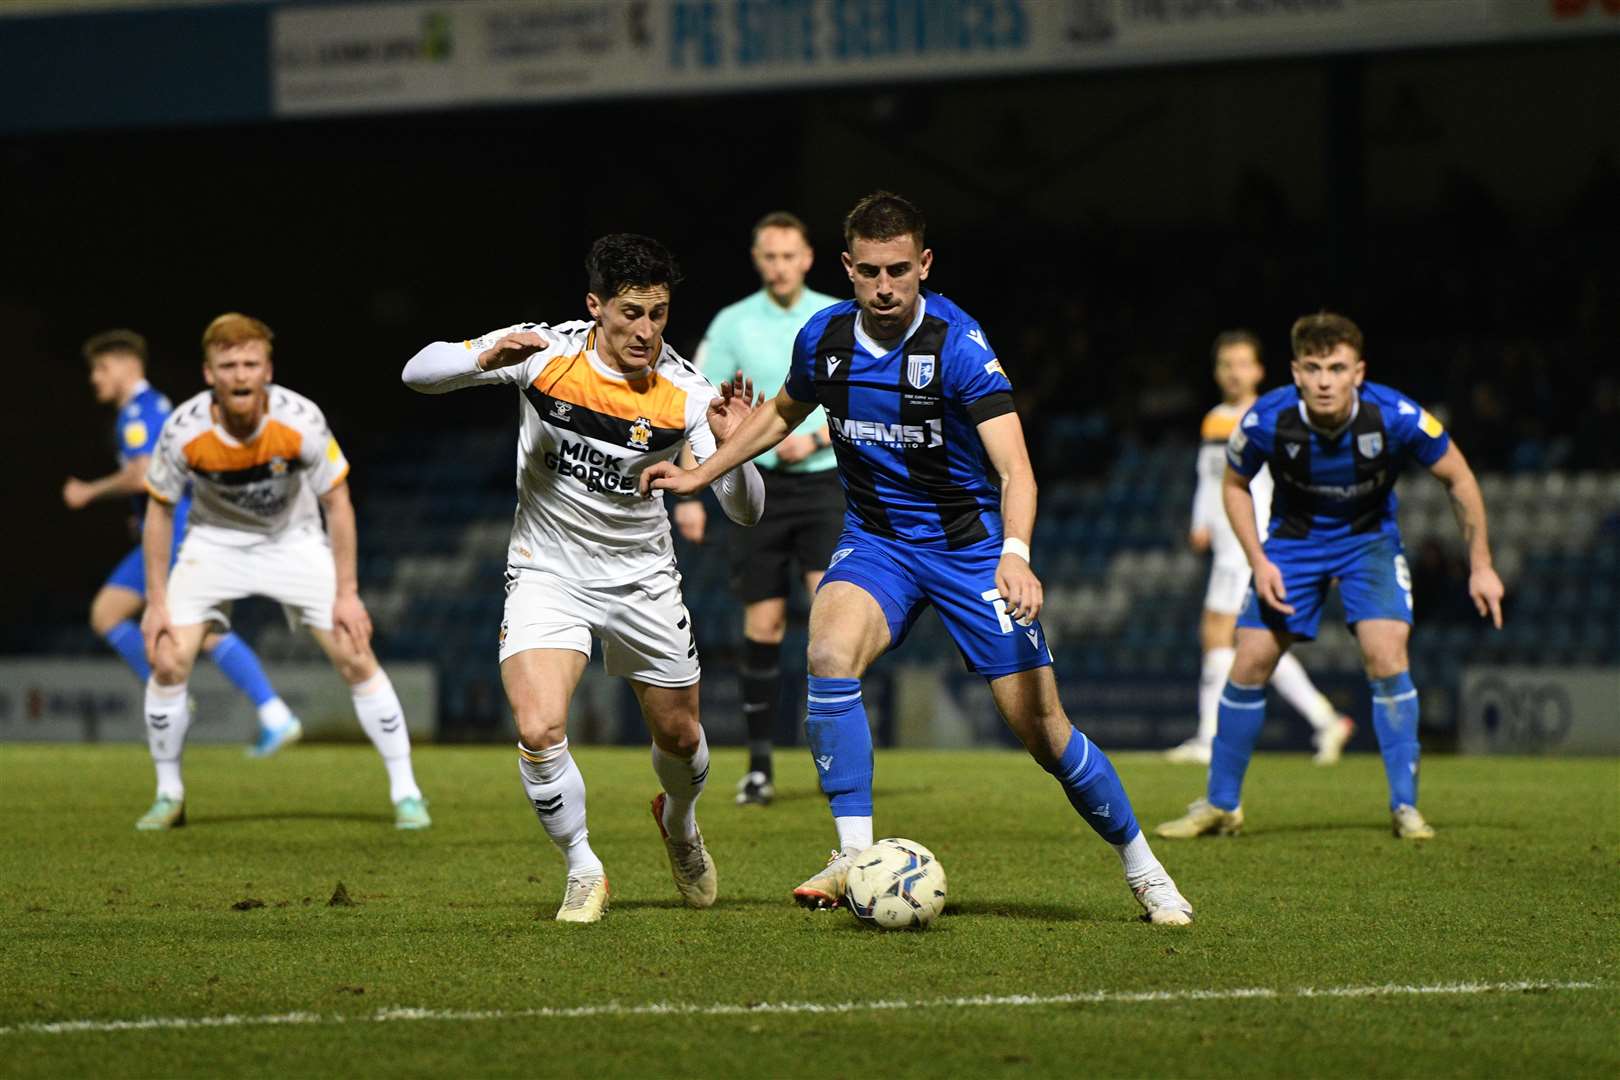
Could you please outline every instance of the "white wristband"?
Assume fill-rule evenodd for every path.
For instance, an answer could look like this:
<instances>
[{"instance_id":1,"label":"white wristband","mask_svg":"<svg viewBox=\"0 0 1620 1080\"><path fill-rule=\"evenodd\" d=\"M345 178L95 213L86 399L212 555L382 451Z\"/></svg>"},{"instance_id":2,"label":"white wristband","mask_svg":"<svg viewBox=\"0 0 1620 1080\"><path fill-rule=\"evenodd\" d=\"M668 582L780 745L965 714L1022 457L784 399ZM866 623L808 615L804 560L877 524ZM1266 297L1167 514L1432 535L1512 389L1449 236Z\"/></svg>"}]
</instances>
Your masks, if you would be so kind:
<instances>
[{"instance_id":1,"label":"white wristband","mask_svg":"<svg viewBox=\"0 0 1620 1080\"><path fill-rule=\"evenodd\" d=\"M1029 545L1022 540L1012 537L1005 537L1001 551L1003 555L1010 554L1016 555L1024 560L1028 564L1031 560Z\"/></svg>"}]
</instances>

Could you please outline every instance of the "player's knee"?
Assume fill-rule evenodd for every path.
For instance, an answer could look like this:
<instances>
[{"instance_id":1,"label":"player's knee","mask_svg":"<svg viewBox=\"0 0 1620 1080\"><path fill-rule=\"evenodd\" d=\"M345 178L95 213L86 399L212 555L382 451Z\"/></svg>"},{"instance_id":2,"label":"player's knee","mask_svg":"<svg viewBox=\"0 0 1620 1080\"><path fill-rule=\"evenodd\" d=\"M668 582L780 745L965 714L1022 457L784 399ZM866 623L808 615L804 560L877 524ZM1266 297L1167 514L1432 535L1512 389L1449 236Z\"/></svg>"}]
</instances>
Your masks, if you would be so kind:
<instances>
[{"instance_id":1,"label":"player's knee","mask_svg":"<svg viewBox=\"0 0 1620 1080\"><path fill-rule=\"evenodd\" d=\"M566 736L566 714L555 710L547 709L534 704L514 705L512 709L521 744L533 750L543 750L561 743Z\"/></svg>"},{"instance_id":2,"label":"player's knee","mask_svg":"<svg viewBox=\"0 0 1620 1080\"><path fill-rule=\"evenodd\" d=\"M165 640L157 649L151 666L154 679L161 685L170 686L179 685L188 681L192 666L190 659L183 656L178 649Z\"/></svg>"},{"instance_id":3,"label":"player's knee","mask_svg":"<svg viewBox=\"0 0 1620 1080\"><path fill-rule=\"evenodd\" d=\"M830 638L812 638L807 649L807 666L809 675L826 678L858 678L863 674L857 648L854 642Z\"/></svg>"},{"instance_id":4,"label":"player's knee","mask_svg":"<svg viewBox=\"0 0 1620 1080\"><path fill-rule=\"evenodd\" d=\"M1364 651L1364 664L1367 675L1373 679L1383 679L1392 677L1409 669L1409 661L1404 643L1382 644Z\"/></svg>"}]
</instances>

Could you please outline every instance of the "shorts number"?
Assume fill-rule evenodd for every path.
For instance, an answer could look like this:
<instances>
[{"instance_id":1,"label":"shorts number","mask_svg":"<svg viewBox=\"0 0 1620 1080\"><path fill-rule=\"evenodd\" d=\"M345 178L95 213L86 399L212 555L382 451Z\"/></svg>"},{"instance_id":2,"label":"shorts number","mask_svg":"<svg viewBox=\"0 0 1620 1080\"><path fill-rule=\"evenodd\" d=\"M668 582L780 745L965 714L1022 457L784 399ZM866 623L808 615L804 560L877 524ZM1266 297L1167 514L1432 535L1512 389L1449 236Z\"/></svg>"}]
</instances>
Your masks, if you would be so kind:
<instances>
[{"instance_id":1,"label":"shorts number","mask_svg":"<svg viewBox=\"0 0 1620 1080\"><path fill-rule=\"evenodd\" d=\"M981 593L981 599L992 604L1002 633L1007 634L1013 632L1013 623L1008 613L1005 600L997 589L990 589Z\"/></svg>"},{"instance_id":2,"label":"shorts number","mask_svg":"<svg viewBox=\"0 0 1620 1080\"><path fill-rule=\"evenodd\" d=\"M1394 558L1394 565L1397 584L1405 592L1410 592L1412 588L1412 580L1408 562L1403 554L1397 554Z\"/></svg>"}]
</instances>

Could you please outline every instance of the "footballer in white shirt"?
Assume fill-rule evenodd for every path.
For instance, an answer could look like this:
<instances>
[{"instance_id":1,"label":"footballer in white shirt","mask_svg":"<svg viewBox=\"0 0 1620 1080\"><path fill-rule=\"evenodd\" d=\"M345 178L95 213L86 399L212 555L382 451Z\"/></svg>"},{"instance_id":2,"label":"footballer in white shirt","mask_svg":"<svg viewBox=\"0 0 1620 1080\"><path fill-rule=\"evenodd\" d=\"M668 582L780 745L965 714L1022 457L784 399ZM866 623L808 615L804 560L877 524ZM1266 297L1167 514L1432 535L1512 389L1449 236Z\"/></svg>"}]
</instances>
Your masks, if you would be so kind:
<instances>
[{"instance_id":1,"label":"footballer in white shirt","mask_svg":"<svg viewBox=\"0 0 1620 1080\"><path fill-rule=\"evenodd\" d=\"M585 783L567 747L568 704L598 638L607 673L628 679L653 737L653 766L663 789L652 806L678 892L689 907L706 908L716 899L717 874L696 822L695 805L709 772L709 753L698 710L700 669L691 619L683 603L667 515L661 499L640 496L637 481L645 466L674 458L686 445L700 463L735 431L757 400L751 383L738 377L717 389L663 340L678 269L664 246L647 237L619 233L596 240L586 261L588 319L557 324L519 323L470 340L430 343L408 362L402 376L407 387L433 394L479 385L505 385L518 393L517 504L508 555L505 613L498 635L501 676L519 731L519 774L541 824L565 857L567 871L559 921L596 922L606 910L610 890L602 864L588 842ZM713 486L723 511L738 524L753 526L763 511L763 484L752 464L724 474Z\"/></svg>"},{"instance_id":2,"label":"footballer in white shirt","mask_svg":"<svg viewBox=\"0 0 1620 1080\"><path fill-rule=\"evenodd\" d=\"M203 639L211 627L227 627L231 602L254 594L279 601L292 621L304 623L350 688L356 716L385 763L397 828L420 829L432 824L414 778L403 708L371 649L372 624L357 589L355 516L346 483L349 465L318 407L311 400L272 382L271 331L262 321L230 312L213 320L203 335L203 373L210 388L179 405L166 419L145 478L150 501L143 532L147 601L141 627L153 673L144 695L148 739L157 774L157 798L136 828L161 831L186 822L181 756L190 719L186 685ZM171 574L168 555L174 528L174 508L189 485L192 491L190 525Z\"/></svg>"}]
</instances>

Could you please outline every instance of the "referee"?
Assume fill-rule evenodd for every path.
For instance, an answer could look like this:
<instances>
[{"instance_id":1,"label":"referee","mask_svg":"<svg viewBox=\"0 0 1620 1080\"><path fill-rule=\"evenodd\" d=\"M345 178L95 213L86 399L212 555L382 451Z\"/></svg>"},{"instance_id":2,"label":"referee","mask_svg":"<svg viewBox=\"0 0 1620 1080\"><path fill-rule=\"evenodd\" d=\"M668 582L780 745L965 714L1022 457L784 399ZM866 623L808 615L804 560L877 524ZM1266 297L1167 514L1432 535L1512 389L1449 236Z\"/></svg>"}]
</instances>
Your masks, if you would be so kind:
<instances>
[{"instance_id":1,"label":"referee","mask_svg":"<svg viewBox=\"0 0 1620 1080\"><path fill-rule=\"evenodd\" d=\"M740 674L750 753L749 770L737 786L737 803L765 805L772 800L772 738L781 699L780 656L795 569L811 594L818 586L843 525L844 500L824 411L819 408L773 450L754 459L765 481L767 511L755 528L732 530L732 590L744 607L744 650ZM751 254L763 288L717 313L695 355L703 374L717 385L740 372L768 395L785 381L796 334L814 312L838 302L834 297L812 291L804 283L814 258L806 225L790 212L773 212L753 227ZM684 539L701 540L705 524L702 504L694 500L677 503L674 522Z\"/></svg>"}]
</instances>

